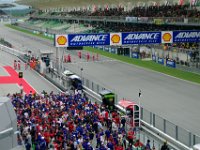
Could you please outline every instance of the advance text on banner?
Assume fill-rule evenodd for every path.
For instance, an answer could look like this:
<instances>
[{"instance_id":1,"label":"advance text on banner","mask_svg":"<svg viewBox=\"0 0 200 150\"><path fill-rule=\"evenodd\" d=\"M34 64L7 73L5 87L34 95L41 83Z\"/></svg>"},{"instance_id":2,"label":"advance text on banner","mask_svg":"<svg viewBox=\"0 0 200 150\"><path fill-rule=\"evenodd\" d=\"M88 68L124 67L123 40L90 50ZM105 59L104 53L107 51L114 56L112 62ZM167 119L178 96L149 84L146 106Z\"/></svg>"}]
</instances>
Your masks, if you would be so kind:
<instances>
[{"instance_id":1,"label":"advance text on banner","mask_svg":"<svg viewBox=\"0 0 200 150\"><path fill-rule=\"evenodd\" d=\"M174 43L179 42L200 42L200 30L195 30L197 31L193 30L195 31L173 31L173 41Z\"/></svg>"},{"instance_id":2,"label":"advance text on banner","mask_svg":"<svg viewBox=\"0 0 200 150\"><path fill-rule=\"evenodd\" d=\"M110 34L69 34L68 37L68 46L87 46L102 45L110 45Z\"/></svg>"},{"instance_id":3,"label":"advance text on banner","mask_svg":"<svg viewBox=\"0 0 200 150\"><path fill-rule=\"evenodd\" d=\"M134 44L157 44L161 43L161 32L134 32L130 33L122 33L122 43L123 45Z\"/></svg>"}]
</instances>

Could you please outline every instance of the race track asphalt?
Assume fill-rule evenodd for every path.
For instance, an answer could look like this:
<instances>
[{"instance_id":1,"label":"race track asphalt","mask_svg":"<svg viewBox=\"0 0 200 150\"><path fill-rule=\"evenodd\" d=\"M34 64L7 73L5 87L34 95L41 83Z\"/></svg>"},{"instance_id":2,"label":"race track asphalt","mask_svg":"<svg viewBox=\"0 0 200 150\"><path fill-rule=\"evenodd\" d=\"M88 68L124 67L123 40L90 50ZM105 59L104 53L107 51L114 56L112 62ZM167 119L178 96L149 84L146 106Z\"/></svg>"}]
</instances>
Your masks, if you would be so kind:
<instances>
[{"instance_id":1,"label":"race track asphalt","mask_svg":"<svg viewBox=\"0 0 200 150\"><path fill-rule=\"evenodd\" d=\"M118 99L124 98L132 100L138 103L138 92L140 88L142 90L141 105L146 109L153 112L158 115L186 129L191 131L192 133L200 135L200 85L192 83L178 79L149 70L144 69L136 66L127 64L117 61L104 61L106 62L93 63L95 62L73 64L64 65L73 71L78 72L81 66L83 69L83 77L87 78L104 86L107 88L111 89L118 94ZM12 43L16 48L24 50L26 49L34 51L37 53L43 49L50 49L55 50L52 43L47 40L34 37L28 35L5 27L0 24L0 37L4 37L8 41ZM111 59L103 57L105 60L109 60Z\"/></svg>"},{"instance_id":2,"label":"race track asphalt","mask_svg":"<svg viewBox=\"0 0 200 150\"><path fill-rule=\"evenodd\" d=\"M19 71L22 71L24 75L24 79L39 93L40 93L44 90L49 93L49 92L53 91L55 92L59 92L60 90L45 79L40 76L39 74L34 71L29 69L27 70L24 69L24 66L22 62L22 69ZM0 51L0 66L13 66L13 60L18 60L18 58L3 51ZM8 94L9 93L19 91L19 87L17 85L11 86L13 85L0 85L0 91L1 89L0 96L4 96ZM6 74L3 76L7 76Z\"/></svg>"}]
</instances>

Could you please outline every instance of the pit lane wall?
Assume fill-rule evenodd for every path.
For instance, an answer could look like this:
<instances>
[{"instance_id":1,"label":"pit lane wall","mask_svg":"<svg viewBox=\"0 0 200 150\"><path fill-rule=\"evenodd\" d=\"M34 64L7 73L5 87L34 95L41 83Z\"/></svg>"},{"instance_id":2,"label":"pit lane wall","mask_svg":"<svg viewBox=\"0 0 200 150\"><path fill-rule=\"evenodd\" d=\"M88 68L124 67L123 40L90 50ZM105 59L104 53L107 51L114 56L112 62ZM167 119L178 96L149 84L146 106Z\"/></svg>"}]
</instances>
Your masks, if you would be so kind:
<instances>
[{"instance_id":1,"label":"pit lane wall","mask_svg":"<svg viewBox=\"0 0 200 150\"><path fill-rule=\"evenodd\" d=\"M6 97L0 97L0 149L3 150L9 150L17 146L17 133L16 135L17 127L17 117L13 108L11 101Z\"/></svg>"}]
</instances>

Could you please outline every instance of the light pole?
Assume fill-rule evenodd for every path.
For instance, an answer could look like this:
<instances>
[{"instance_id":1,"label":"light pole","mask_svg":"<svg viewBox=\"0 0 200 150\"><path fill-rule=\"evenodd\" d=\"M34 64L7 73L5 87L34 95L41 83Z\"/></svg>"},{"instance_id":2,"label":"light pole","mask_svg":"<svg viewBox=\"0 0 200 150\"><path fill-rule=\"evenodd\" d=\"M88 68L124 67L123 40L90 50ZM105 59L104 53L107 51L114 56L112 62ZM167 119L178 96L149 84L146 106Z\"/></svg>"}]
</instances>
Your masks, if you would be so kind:
<instances>
[{"instance_id":1,"label":"light pole","mask_svg":"<svg viewBox=\"0 0 200 150\"><path fill-rule=\"evenodd\" d=\"M141 91L139 88L139 130L141 127L141 102L140 97L142 96Z\"/></svg>"},{"instance_id":2,"label":"light pole","mask_svg":"<svg viewBox=\"0 0 200 150\"><path fill-rule=\"evenodd\" d=\"M141 91L139 88L139 142L140 140L140 136L141 132L140 134L141 128L141 102L140 97L142 96Z\"/></svg>"}]
</instances>

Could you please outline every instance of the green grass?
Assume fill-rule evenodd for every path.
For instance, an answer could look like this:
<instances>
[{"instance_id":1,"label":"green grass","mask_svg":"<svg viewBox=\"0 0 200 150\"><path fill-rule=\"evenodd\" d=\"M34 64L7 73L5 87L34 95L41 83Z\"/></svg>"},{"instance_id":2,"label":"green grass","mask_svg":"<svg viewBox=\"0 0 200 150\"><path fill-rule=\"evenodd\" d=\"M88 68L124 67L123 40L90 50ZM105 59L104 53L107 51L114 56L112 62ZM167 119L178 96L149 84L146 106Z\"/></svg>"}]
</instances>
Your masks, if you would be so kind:
<instances>
[{"instance_id":1,"label":"green grass","mask_svg":"<svg viewBox=\"0 0 200 150\"><path fill-rule=\"evenodd\" d=\"M124 56L122 56L114 54L100 50L90 47L84 47L84 51L85 50L92 52L97 53L101 55L106 56L110 58L118 60L134 65L142 67L148 69L163 73L169 75L185 80L193 82L198 83L200 84L200 75L193 73L176 69L164 66L159 64L152 61L143 61L139 59L135 59ZM5 25L8 27L25 33L42 38L45 38L52 41L53 43L53 39L49 37L47 37L41 34L35 34L30 31L26 30L27 29L22 29L22 28L11 25Z\"/></svg>"}]
</instances>

